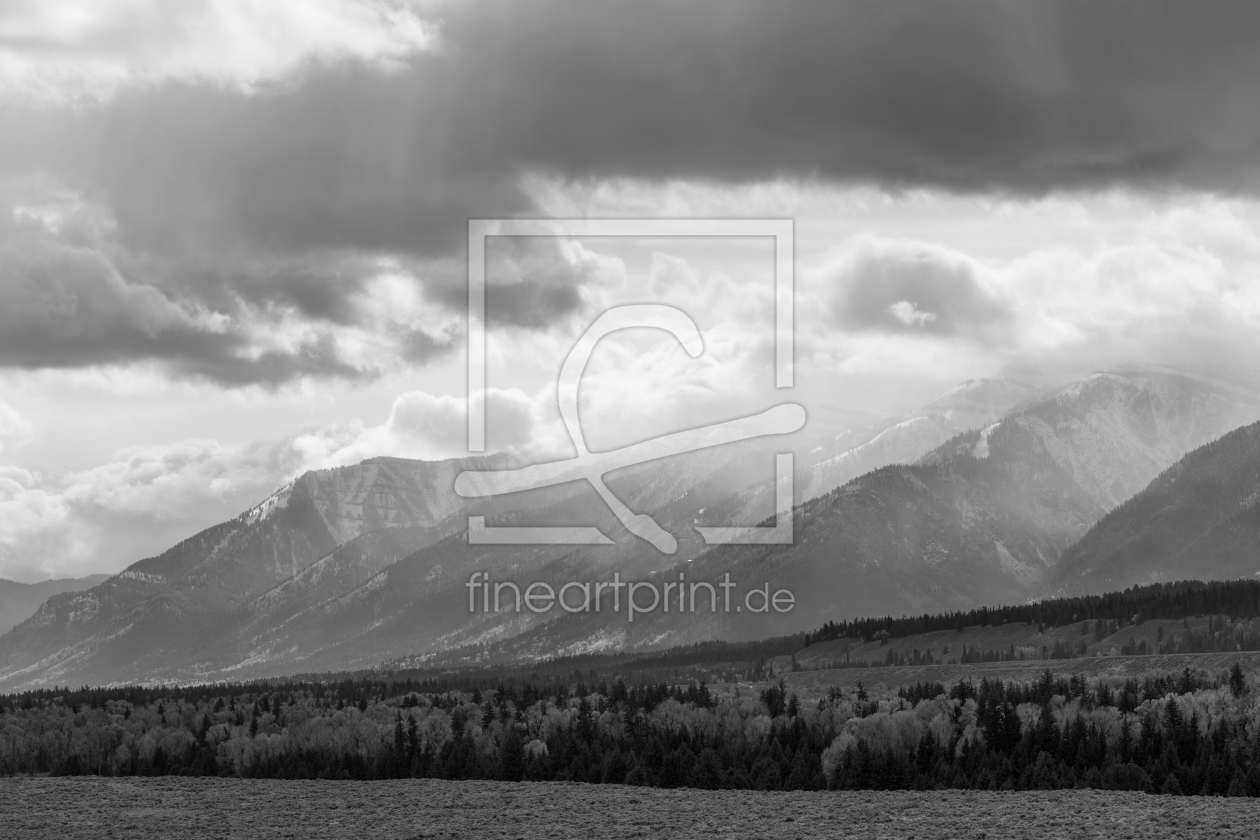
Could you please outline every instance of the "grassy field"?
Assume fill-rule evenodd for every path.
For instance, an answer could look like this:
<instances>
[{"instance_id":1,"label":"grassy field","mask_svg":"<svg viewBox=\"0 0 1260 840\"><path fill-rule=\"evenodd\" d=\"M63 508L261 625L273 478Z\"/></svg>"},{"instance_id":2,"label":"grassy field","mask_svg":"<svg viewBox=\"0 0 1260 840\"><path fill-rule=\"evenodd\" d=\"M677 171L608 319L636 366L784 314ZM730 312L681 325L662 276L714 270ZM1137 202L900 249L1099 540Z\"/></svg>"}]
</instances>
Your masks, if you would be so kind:
<instances>
[{"instance_id":1,"label":"grassy field","mask_svg":"<svg viewBox=\"0 0 1260 840\"><path fill-rule=\"evenodd\" d=\"M597 785L434 781L350 782L171 779L23 778L0 780L0 836L12 840L110 838L179 840L183 838L369 838L384 840L419 838L897 838L901 840L935 838L1121 838L1252 837L1260 818L1260 800L1155 796L1133 793L1078 791L1011 793L963 792L848 792L790 793L672 790Z\"/></svg>"}]
</instances>

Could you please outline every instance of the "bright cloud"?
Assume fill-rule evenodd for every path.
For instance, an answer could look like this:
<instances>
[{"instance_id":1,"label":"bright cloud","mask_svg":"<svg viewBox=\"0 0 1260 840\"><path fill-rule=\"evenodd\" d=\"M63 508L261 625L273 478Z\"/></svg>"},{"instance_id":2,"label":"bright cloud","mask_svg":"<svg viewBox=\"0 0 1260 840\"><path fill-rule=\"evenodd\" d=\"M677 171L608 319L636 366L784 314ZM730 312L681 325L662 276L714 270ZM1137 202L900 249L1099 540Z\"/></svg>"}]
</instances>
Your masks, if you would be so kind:
<instances>
[{"instance_id":1,"label":"bright cloud","mask_svg":"<svg viewBox=\"0 0 1260 840\"><path fill-rule=\"evenodd\" d=\"M33 425L26 420L12 407L4 402L0 402L0 455L30 442L36 437L36 431Z\"/></svg>"},{"instance_id":2,"label":"bright cloud","mask_svg":"<svg viewBox=\"0 0 1260 840\"><path fill-rule=\"evenodd\" d=\"M434 47L438 30L406 4L369 0L199 0L190 3L155 0L87 0L51 3L34 0L16 0L0 8L0 29L7 33L0 51L0 95L56 105L103 102L124 87L168 82L201 82L250 93L284 82L311 63L333 64L354 61L390 70L413 52Z\"/></svg>"},{"instance_id":3,"label":"bright cloud","mask_svg":"<svg viewBox=\"0 0 1260 840\"><path fill-rule=\"evenodd\" d=\"M888 306L889 312L900 322L909 326L925 324L936 320L936 313L919 310L912 302L901 300Z\"/></svg>"}]
</instances>

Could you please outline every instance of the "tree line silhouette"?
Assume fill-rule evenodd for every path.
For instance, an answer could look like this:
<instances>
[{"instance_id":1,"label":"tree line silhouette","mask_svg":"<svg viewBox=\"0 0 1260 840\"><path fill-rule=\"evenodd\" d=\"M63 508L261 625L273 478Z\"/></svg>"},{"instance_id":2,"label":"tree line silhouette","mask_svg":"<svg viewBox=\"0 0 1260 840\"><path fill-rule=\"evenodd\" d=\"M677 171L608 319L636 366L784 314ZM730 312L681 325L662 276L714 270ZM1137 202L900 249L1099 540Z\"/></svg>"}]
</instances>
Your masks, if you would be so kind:
<instances>
[{"instance_id":1,"label":"tree line silhouette","mask_svg":"<svg viewBox=\"0 0 1260 840\"><path fill-rule=\"evenodd\" d=\"M957 630L978 626L998 626L1010 623L1036 624L1046 627L1060 627L1083 621L1094 621L1097 627L1113 626L1117 629L1135 620L1176 619L1202 615L1229 616L1239 620L1260 617L1260 581L1236 580L1232 581L1158 583L1105 594L1051 599L1025 604L895 618L890 616L829 622L805 636L807 645L844 638L868 641L904 637L944 630Z\"/></svg>"},{"instance_id":2,"label":"tree line silhouette","mask_svg":"<svg viewBox=\"0 0 1260 840\"><path fill-rule=\"evenodd\" d=\"M763 689L656 684L629 686L622 680L570 688L522 681L490 690L391 693L389 684L350 680L325 683L264 683L225 687L95 689L0 696L0 774L193 775L288 778L354 778L436 777L454 779L557 780L671 787L783 789L930 788L1017 789L1086 787L1177 794L1260 795L1260 705L1240 667L1225 675L1184 671L1119 682L1045 674L1029 682L922 683L874 697L859 683L855 689L831 688L817 700L804 701L781 680Z\"/></svg>"}]
</instances>

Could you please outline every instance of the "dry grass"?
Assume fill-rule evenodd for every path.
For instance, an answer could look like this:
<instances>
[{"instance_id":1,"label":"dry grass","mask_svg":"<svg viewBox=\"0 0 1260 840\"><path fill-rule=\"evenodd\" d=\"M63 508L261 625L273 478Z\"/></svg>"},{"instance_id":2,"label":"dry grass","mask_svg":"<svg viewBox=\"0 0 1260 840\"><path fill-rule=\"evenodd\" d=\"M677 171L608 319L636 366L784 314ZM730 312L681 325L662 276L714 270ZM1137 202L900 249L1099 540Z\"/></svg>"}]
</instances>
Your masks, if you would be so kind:
<instances>
[{"instance_id":1,"label":"dry grass","mask_svg":"<svg viewBox=\"0 0 1260 840\"><path fill-rule=\"evenodd\" d=\"M1017 793L927 792L770 793L766 792L667 790L598 785L432 781L346 782L185 779L18 778L0 780L0 836L7 840L101 838L347 838L369 837L378 840L401 838L712 838L1121 838L1252 837L1260 819L1260 800L1148 796L1144 794L1082 791Z\"/></svg>"}]
</instances>

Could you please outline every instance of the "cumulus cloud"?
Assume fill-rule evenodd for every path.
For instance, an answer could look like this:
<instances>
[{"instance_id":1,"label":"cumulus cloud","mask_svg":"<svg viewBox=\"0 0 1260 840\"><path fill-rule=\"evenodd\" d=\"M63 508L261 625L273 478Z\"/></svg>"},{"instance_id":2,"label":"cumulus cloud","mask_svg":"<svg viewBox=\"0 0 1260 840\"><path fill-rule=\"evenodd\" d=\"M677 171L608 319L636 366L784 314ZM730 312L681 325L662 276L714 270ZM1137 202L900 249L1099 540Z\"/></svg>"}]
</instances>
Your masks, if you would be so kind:
<instances>
[{"instance_id":1,"label":"cumulus cloud","mask_svg":"<svg viewBox=\"0 0 1260 840\"><path fill-rule=\"evenodd\" d=\"M100 558L92 556L97 541L80 529L70 529L70 512L64 500L57 494L32 485L38 481L38 477L30 474L14 475L12 468L0 468L0 577L32 582L53 577L74 576L63 572L94 566L99 569Z\"/></svg>"},{"instance_id":2,"label":"cumulus cloud","mask_svg":"<svg viewBox=\"0 0 1260 840\"><path fill-rule=\"evenodd\" d=\"M265 497L290 474L309 466L295 438L228 448L212 440L189 440L170 445L127 447L93 468L53 476L17 467L0 467L0 576L29 580L119 570L130 563L164 550L193 532L233 516Z\"/></svg>"},{"instance_id":3,"label":"cumulus cloud","mask_svg":"<svg viewBox=\"0 0 1260 840\"><path fill-rule=\"evenodd\" d=\"M1253 233L1260 214L1258 202L1204 197L1155 204L1132 196L1104 198L1079 206L1074 213L1043 217L1031 207L1005 210L953 208L987 236L968 236L953 245L867 234L852 237L800 273L797 339L803 360L833 372L903 374L916 368L938 370L942 376L963 378L1017 362L1078 372L1137 362L1161 363L1211 373L1231 368L1247 369L1260 352L1260 296L1254 279L1260 268L1260 238ZM1022 240L1016 248L1007 247L1007 240Z\"/></svg>"},{"instance_id":4,"label":"cumulus cloud","mask_svg":"<svg viewBox=\"0 0 1260 840\"><path fill-rule=\"evenodd\" d=\"M958 252L924 243L859 237L846 245L828 266L818 270L832 288L832 307L836 324L843 329L960 336L987 343L1010 323L1011 303L1001 295L981 264Z\"/></svg>"},{"instance_id":5,"label":"cumulus cloud","mask_svg":"<svg viewBox=\"0 0 1260 840\"><path fill-rule=\"evenodd\" d=\"M937 317L935 313L922 311L909 301L901 300L888 307L889 312L899 321L907 325L919 325L935 321Z\"/></svg>"},{"instance_id":6,"label":"cumulus cloud","mask_svg":"<svg viewBox=\"0 0 1260 840\"><path fill-rule=\"evenodd\" d=\"M464 328L468 278L463 262L333 248L298 251L239 250L167 252L138 250L126 241L112 208L45 177L15 177L0 182L0 365L31 369L156 362L169 372L232 386L254 384L275 385L306 377L366 380L403 366L426 363L450 351ZM555 238L492 237L487 260L487 313L492 325L542 331L584 309L584 290L620 280L615 264L575 243Z\"/></svg>"},{"instance_id":7,"label":"cumulus cloud","mask_svg":"<svg viewBox=\"0 0 1260 840\"><path fill-rule=\"evenodd\" d=\"M1062 247L1041 249L1025 254L1000 268L1000 278L1018 302L1016 338L1010 344L1026 358L1073 359L1098 366L1134 361L1163 363L1208 372L1250 368L1260 349L1260 298L1253 279L1260 251L1253 252L1251 260L1223 261L1214 253L1179 242L1145 239L1111 244L1085 251Z\"/></svg>"},{"instance_id":8,"label":"cumulus cloud","mask_svg":"<svg viewBox=\"0 0 1260 840\"><path fill-rule=\"evenodd\" d=\"M226 501L237 501L245 495L265 492L297 458L284 444L256 445L238 449L225 447L213 440L187 440L168 446L130 447L115 453L114 460L88 470L71 472L61 478L61 496L69 504L88 511L149 518L155 521L187 520L206 504L217 509Z\"/></svg>"},{"instance_id":9,"label":"cumulus cloud","mask_svg":"<svg viewBox=\"0 0 1260 840\"><path fill-rule=\"evenodd\" d=\"M489 325L544 329L583 309L585 289L620 279L615 265L586 249L579 242L552 237L515 237L491 236L486 241L486 318ZM466 299L467 285L462 281L455 290L461 301Z\"/></svg>"},{"instance_id":10,"label":"cumulus cloud","mask_svg":"<svg viewBox=\"0 0 1260 840\"><path fill-rule=\"evenodd\" d=\"M372 378L406 363L423 362L449 350L462 325L456 311L444 299L445 285L423 281L431 266L349 253L298 255L235 254L179 259L134 252L118 239L116 222L106 206L29 178L0 183L0 364L22 368L67 368L155 361L170 372L229 385L278 384L302 377Z\"/></svg>"},{"instance_id":11,"label":"cumulus cloud","mask_svg":"<svg viewBox=\"0 0 1260 840\"><path fill-rule=\"evenodd\" d=\"M467 415L465 398L448 395L435 395L425 391L410 391L396 396L385 423L356 430L352 436L331 439L323 451L320 462L327 465L351 464L379 454L426 459L441 459L467 455ZM539 401L518 389L488 388L486 394L487 444L490 451L509 451L532 458L544 450L545 435L540 435L540 426L546 414Z\"/></svg>"}]
</instances>

